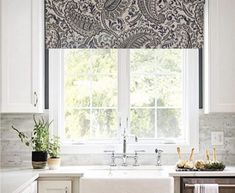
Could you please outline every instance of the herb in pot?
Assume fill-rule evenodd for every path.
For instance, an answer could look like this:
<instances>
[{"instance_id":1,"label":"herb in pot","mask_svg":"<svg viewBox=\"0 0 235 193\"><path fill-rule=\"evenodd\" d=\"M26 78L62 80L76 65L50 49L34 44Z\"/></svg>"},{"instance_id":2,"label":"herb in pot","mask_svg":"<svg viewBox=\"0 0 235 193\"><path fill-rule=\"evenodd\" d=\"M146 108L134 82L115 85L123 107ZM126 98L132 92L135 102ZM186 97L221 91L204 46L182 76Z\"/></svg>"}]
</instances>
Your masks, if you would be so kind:
<instances>
[{"instance_id":1,"label":"herb in pot","mask_svg":"<svg viewBox=\"0 0 235 193\"><path fill-rule=\"evenodd\" d=\"M27 146L31 146L33 150L32 153L32 165L34 169L41 169L45 168L47 159L47 154L49 142L49 127L52 122L45 121L43 117L42 117L37 120L34 114L33 116L34 124L34 128L32 134L33 135L29 137L28 135L18 130L18 129L13 126L12 127L18 134L19 137L22 143L23 143Z\"/></svg>"},{"instance_id":2,"label":"herb in pot","mask_svg":"<svg viewBox=\"0 0 235 193\"><path fill-rule=\"evenodd\" d=\"M51 140L50 138L49 144L49 148L48 151L50 158L48 160L48 165L49 169L58 169L60 166L61 160L59 156L60 152L60 141L59 137L54 136Z\"/></svg>"}]
</instances>

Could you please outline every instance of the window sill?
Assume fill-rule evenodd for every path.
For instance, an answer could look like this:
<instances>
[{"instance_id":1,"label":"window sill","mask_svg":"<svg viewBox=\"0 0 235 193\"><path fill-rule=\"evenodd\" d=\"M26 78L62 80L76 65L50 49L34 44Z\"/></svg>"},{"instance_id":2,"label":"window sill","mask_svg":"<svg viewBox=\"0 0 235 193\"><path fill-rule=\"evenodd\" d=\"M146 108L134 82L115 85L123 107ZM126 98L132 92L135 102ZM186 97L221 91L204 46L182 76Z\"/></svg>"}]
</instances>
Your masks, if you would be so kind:
<instances>
[{"instance_id":1,"label":"window sill","mask_svg":"<svg viewBox=\"0 0 235 193\"><path fill-rule=\"evenodd\" d=\"M63 144L61 148L61 153L64 154L104 154L105 149L106 150L113 150L117 153L122 153L122 144L118 143L106 144L73 144L69 143L71 144ZM181 152L184 153L188 153L190 152L192 147L195 148L195 152L196 154L199 150L199 144L196 142L188 144L185 143L171 144L128 144L127 147L127 152L130 153L134 153L136 149L137 150L145 150L145 153L151 154L154 153L156 148L163 150L165 154L166 153L171 154L176 153L176 148L179 147L181 148Z\"/></svg>"}]
</instances>

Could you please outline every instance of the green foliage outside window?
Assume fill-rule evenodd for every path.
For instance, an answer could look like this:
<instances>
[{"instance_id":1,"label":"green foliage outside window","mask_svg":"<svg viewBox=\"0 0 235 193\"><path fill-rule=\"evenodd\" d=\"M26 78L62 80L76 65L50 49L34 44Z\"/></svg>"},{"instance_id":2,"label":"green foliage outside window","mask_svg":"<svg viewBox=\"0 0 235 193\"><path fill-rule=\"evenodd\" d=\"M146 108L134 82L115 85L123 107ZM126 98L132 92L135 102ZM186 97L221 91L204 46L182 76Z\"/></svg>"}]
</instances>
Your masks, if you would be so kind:
<instances>
[{"instance_id":1,"label":"green foliage outside window","mask_svg":"<svg viewBox=\"0 0 235 193\"><path fill-rule=\"evenodd\" d=\"M101 139L116 138L118 130L118 106L117 102L118 90L118 75L117 50L108 49L104 50L65 50L65 93L65 130L66 138L71 139ZM182 136L182 116L183 94L183 77L182 73L183 61L183 51L175 49L173 50L163 50L139 49L130 51L130 132L142 138L173 138Z\"/></svg>"}]
</instances>

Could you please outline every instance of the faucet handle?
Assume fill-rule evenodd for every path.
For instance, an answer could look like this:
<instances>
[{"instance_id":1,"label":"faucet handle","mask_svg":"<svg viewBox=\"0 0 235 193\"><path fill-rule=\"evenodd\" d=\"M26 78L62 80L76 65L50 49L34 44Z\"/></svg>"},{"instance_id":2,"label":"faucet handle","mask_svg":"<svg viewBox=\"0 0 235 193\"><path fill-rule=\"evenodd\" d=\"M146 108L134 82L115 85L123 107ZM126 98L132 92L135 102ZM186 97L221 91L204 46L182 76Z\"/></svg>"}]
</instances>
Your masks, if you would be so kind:
<instances>
[{"instance_id":1,"label":"faucet handle","mask_svg":"<svg viewBox=\"0 0 235 193\"><path fill-rule=\"evenodd\" d=\"M164 151L160 149L158 149L156 147L155 152L155 153L160 154Z\"/></svg>"},{"instance_id":2,"label":"faucet handle","mask_svg":"<svg viewBox=\"0 0 235 193\"><path fill-rule=\"evenodd\" d=\"M105 150L104 153L111 153L111 161L110 166L116 166L115 159L116 159L115 156L115 151L113 150Z\"/></svg>"},{"instance_id":3,"label":"faucet handle","mask_svg":"<svg viewBox=\"0 0 235 193\"><path fill-rule=\"evenodd\" d=\"M143 152L145 152L145 150L135 150L135 154L133 158L134 158L134 162L133 166L139 166L138 159L138 153Z\"/></svg>"}]
</instances>

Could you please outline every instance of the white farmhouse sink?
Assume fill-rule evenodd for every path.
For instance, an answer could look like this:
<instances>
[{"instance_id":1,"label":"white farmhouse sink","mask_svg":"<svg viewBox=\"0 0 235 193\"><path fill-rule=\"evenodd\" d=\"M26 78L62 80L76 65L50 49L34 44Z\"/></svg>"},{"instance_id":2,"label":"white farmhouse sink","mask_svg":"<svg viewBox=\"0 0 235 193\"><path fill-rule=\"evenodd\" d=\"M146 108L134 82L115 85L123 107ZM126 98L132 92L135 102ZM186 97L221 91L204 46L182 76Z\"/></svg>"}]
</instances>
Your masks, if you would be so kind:
<instances>
[{"instance_id":1,"label":"white farmhouse sink","mask_svg":"<svg viewBox=\"0 0 235 193\"><path fill-rule=\"evenodd\" d=\"M80 193L173 193L173 179L170 177L168 177L168 173L163 169L160 170L156 168L143 168L139 167L137 168L123 168L101 169L95 168L97 169L91 169L85 172L84 176L80 180Z\"/></svg>"}]
</instances>

